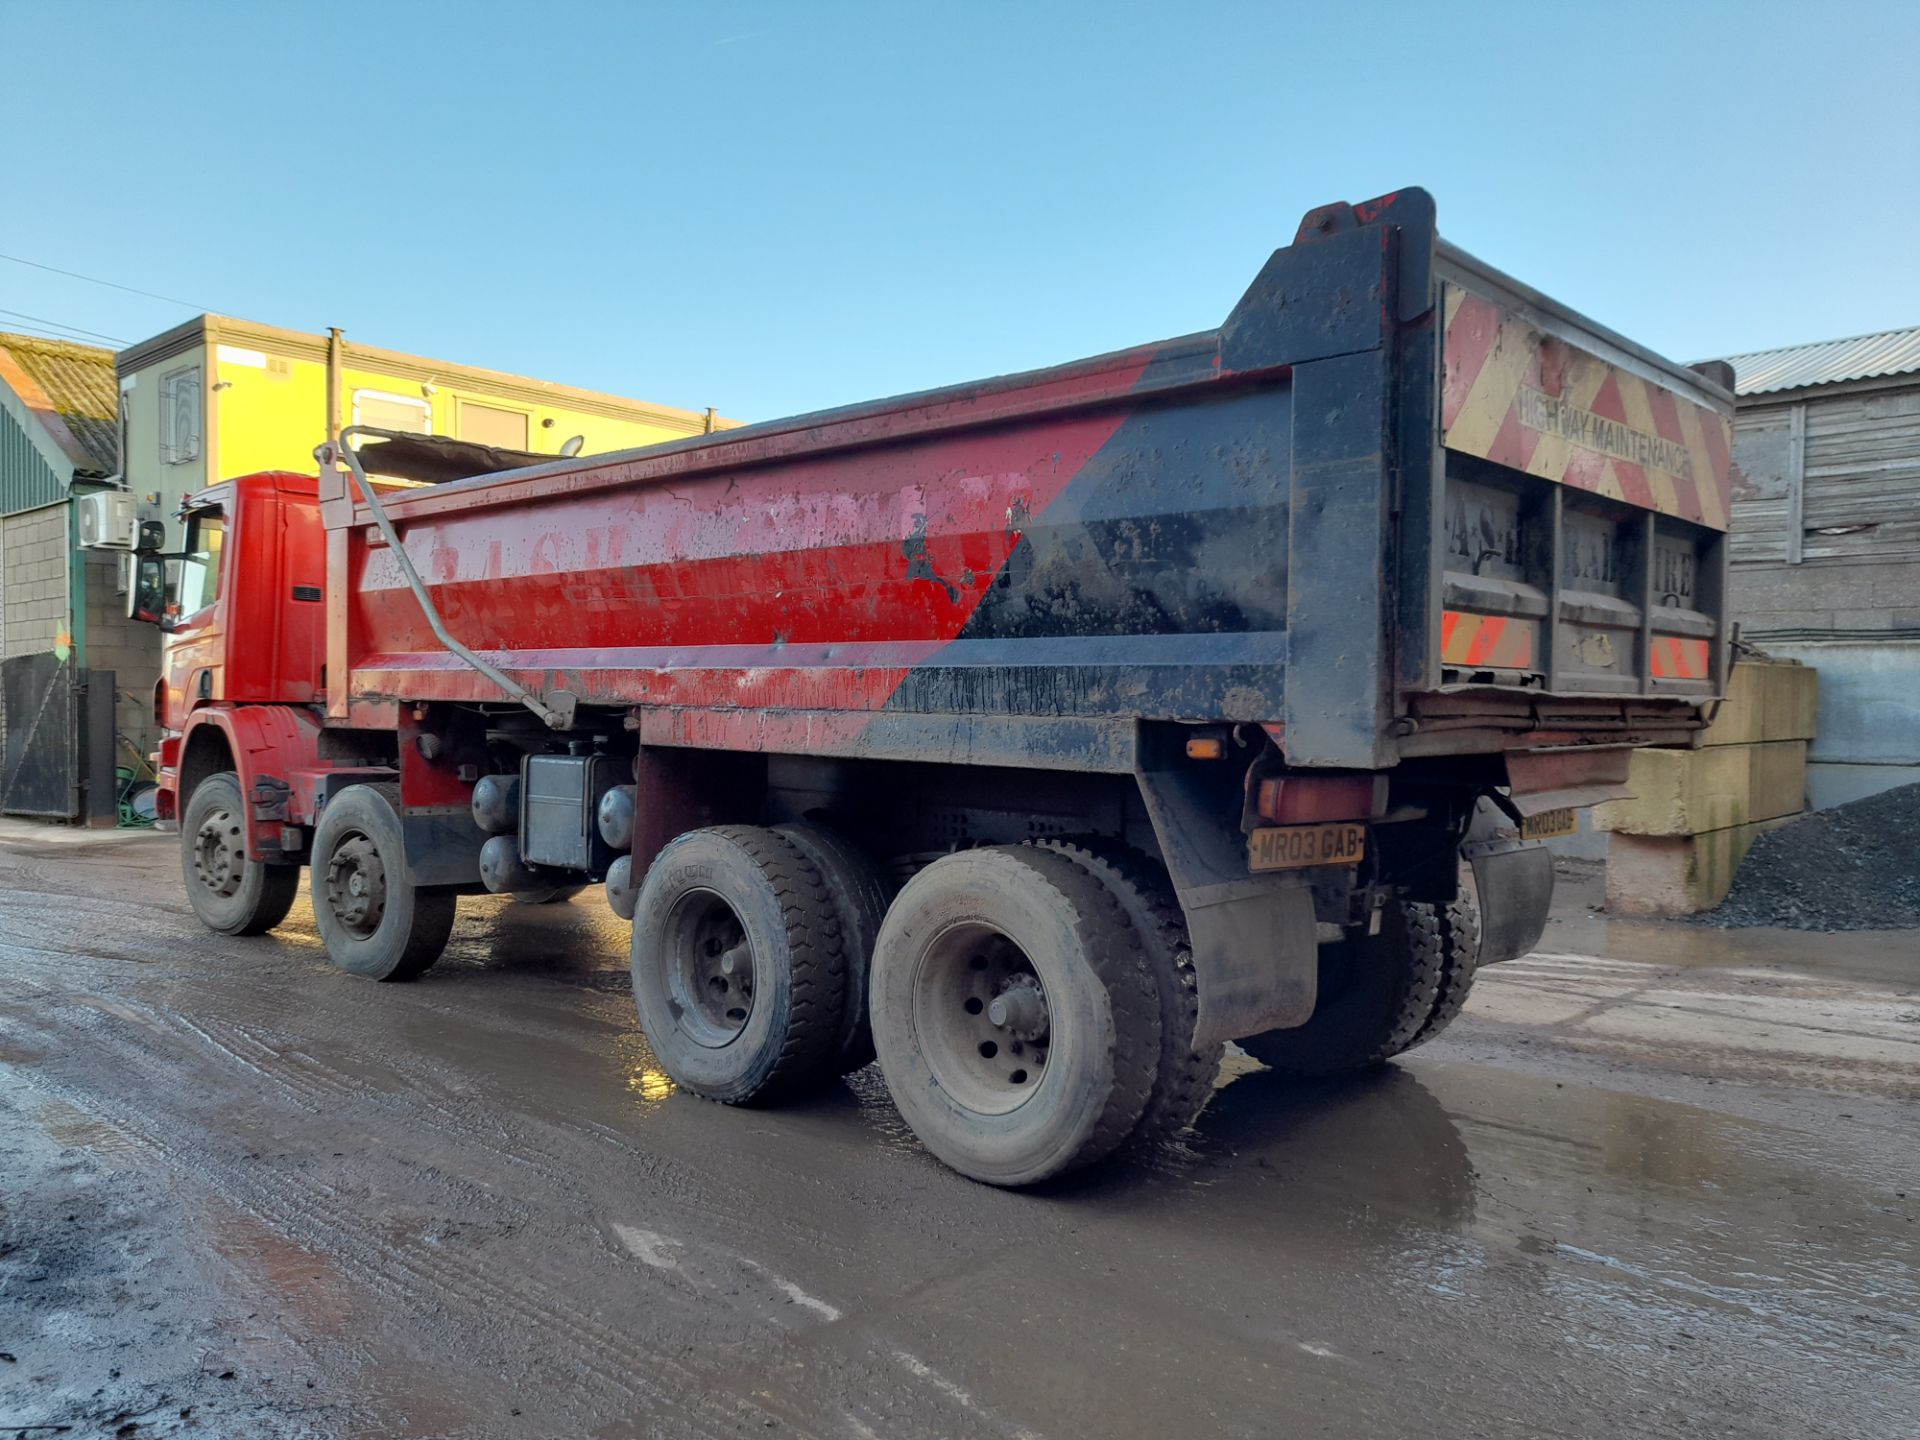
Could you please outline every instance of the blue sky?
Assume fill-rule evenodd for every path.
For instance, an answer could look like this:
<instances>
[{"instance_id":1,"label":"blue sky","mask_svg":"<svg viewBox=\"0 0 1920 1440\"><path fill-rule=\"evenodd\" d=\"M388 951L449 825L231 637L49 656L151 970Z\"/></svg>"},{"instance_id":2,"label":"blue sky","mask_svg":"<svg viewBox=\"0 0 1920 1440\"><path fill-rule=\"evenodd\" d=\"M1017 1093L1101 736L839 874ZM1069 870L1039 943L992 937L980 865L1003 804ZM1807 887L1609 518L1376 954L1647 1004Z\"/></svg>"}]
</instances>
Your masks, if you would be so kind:
<instances>
[{"instance_id":1,"label":"blue sky","mask_svg":"<svg viewBox=\"0 0 1920 1440\"><path fill-rule=\"evenodd\" d=\"M1419 183L1434 192L1448 238L1652 347L1682 359L1920 323L1920 4L940 4L85 3L81 0L0 0L9 193L0 211L0 252L292 328L339 326L359 341L753 419L1026 368L1215 325L1308 207ZM0 308L132 340L187 319L190 310L0 261Z\"/></svg>"}]
</instances>

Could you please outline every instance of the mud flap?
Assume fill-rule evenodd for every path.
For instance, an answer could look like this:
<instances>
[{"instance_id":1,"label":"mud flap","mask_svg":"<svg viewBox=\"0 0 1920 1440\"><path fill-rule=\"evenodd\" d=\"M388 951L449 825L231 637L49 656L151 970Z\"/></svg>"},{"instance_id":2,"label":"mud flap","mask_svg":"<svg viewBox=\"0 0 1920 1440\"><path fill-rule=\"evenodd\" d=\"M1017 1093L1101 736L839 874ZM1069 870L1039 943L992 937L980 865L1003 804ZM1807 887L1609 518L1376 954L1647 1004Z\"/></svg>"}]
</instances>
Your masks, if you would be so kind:
<instances>
[{"instance_id":1,"label":"mud flap","mask_svg":"<svg viewBox=\"0 0 1920 1440\"><path fill-rule=\"evenodd\" d=\"M1143 797L1187 923L1198 996L1198 1016L1192 1043L1197 1051L1227 1040L1305 1024L1317 1001L1318 943L1310 881L1300 872L1264 875L1248 874L1244 836L1221 816L1238 820L1238 808L1192 771L1144 770L1137 773Z\"/></svg>"},{"instance_id":2,"label":"mud flap","mask_svg":"<svg viewBox=\"0 0 1920 1440\"><path fill-rule=\"evenodd\" d=\"M1472 866L1480 914L1480 965L1513 959L1531 952L1538 945L1549 916L1554 884L1553 854L1544 843L1497 838L1464 844L1460 854Z\"/></svg>"},{"instance_id":3,"label":"mud flap","mask_svg":"<svg viewBox=\"0 0 1920 1440\"><path fill-rule=\"evenodd\" d=\"M1291 875L1282 877L1254 877L1199 887L1176 886L1187 920L1199 1000L1193 1047L1198 1051L1226 1040L1302 1025L1312 1016L1317 1000L1318 944L1312 893L1305 879Z\"/></svg>"}]
</instances>

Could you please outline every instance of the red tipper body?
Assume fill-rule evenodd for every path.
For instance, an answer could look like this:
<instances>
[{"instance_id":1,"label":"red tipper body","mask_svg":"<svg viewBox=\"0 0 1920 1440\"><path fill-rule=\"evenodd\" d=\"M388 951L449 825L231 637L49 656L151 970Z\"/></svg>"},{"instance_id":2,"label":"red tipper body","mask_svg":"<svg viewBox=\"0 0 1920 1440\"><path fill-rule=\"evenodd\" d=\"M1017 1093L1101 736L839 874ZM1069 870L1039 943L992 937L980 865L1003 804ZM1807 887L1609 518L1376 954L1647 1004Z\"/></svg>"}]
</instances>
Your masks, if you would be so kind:
<instances>
[{"instance_id":1,"label":"red tipper body","mask_svg":"<svg viewBox=\"0 0 1920 1440\"><path fill-rule=\"evenodd\" d=\"M584 704L631 707L643 743L923 759L931 755L1133 769L1132 729L1142 720L1272 723L1291 765L1377 768L1414 753L1695 723L1689 709L1660 703L1715 693L1729 426L1720 388L1556 313L1436 243L1419 295L1393 294L1409 259L1365 227L1297 246L1367 304L1318 303L1306 317L1279 302L1289 275L1256 285L1223 329L1060 368L660 446L392 495L387 506L451 631L537 693L564 689ZM498 689L441 647L343 472L323 476L329 604L327 715L338 723L391 723L393 702L494 700Z\"/></svg>"}]
</instances>

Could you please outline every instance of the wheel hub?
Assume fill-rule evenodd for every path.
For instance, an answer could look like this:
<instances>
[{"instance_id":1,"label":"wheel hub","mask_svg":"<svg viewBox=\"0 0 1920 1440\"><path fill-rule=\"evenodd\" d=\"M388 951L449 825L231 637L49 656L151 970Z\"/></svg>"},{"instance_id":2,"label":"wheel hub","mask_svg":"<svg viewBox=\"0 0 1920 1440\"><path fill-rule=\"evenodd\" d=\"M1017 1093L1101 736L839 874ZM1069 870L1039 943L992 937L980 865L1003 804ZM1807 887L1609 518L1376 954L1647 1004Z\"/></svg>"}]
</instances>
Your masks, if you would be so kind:
<instances>
[{"instance_id":1,"label":"wheel hub","mask_svg":"<svg viewBox=\"0 0 1920 1440\"><path fill-rule=\"evenodd\" d=\"M1048 1034L1048 1012L1045 996L1036 978L1029 974L1016 977L988 1003L985 1014L990 1023L1006 1032L1017 1041L1038 1042Z\"/></svg>"},{"instance_id":2,"label":"wheel hub","mask_svg":"<svg viewBox=\"0 0 1920 1440\"><path fill-rule=\"evenodd\" d=\"M387 892L384 864L372 842L364 835L349 835L337 846L328 863L326 879L327 900L334 916L356 938L365 939L377 931L384 914Z\"/></svg>"},{"instance_id":3,"label":"wheel hub","mask_svg":"<svg viewBox=\"0 0 1920 1440\"><path fill-rule=\"evenodd\" d=\"M1007 1113L1027 1101L1043 1078L1051 1043L1049 1007L1045 988L1026 953L1008 937L982 926L966 925L948 932L926 950L916 984L915 1021L929 1066L947 1094L968 1108L986 1114Z\"/></svg>"},{"instance_id":4,"label":"wheel hub","mask_svg":"<svg viewBox=\"0 0 1920 1440\"><path fill-rule=\"evenodd\" d=\"M753 1012L755 985L753 947L738 916L722 897L711 891L692 891L681 897L667 924L667 973L670 1004L683 1029L700 1044L716 1049L729 1043L744 1030Z\"/></svg>"},{"instance_id":5,"label":"wheel hub","mask_svg":"<svg viewBox=\"0 0 1920 1440\"><path fill-rule=\"evenodd\" d=\"M193 857L196 880L208 891L223 898L233 895L239 888L244 876L245 859L243 833L239 820L226 809L218 809L209 813L196 830Z\"/></svg>"}]
</instances>

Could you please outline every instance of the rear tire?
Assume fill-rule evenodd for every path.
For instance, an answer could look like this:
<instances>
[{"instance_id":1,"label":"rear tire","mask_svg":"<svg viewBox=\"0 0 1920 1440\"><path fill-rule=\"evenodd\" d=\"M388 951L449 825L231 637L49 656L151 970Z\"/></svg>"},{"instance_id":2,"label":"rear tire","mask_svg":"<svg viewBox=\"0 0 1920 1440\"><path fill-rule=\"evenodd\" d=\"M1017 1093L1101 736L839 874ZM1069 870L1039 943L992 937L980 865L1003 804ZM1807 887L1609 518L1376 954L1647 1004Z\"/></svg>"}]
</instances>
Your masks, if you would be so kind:
<instances>
[{"instance_id":1,"label":"rear tire","mask_svg":"<svg viewBox=\"0 0 1920 1440\"><path fill-rule=\"evenodd\" d=\"M1445 955L1441 924L1433 905L1400 900L1385 907L1379 935L1351 938L1321 947L1319 959L1320 1000L1306 1024L1246 1038L1237 1043L1250 1054L1276 1070L1302 1075L1323 1076L1364 1069L1381 1063L1417 1041L1440 999Z\"/></svg>"},{"instance_id":2,"label":"rear tire","mask_svg":"<svg viewBox=\"0 0 1920 1440\"><path fill-rule=\"evenodd\" d=\"M443 951L456 917L457 899L452 891L424 889L414 885L405 855L398 785L361 783L345 787L327 803L314 832L311 890L317 925L331 959L350 974L382 981L412 981L431 967Z\"/></svg>"},{"instance_id":3,"label":"rear tire","mask_svg":"<svg viewBox=\"0 0 1920 1440\"><path fill-rule=\"evenodd\" d=\"M1471 899L1463 891L1447 906L1434 908L1439 923L1442 958L1442 971L1435 1005L1425 1024L1406 1048L1421 1045L1441 1034L1461 1012L1469 996L1478 968L1479 937L1477 911Z\"/></svg>"},{"instance_id":4,"label":"rear tire","mask_svg":"<svg viewBox=\"0 0 1920 1440\"><path fill-rule=\"evenodd\" d=\"M695 1094L726 1104L765 1103L792 1095L824 1078L838 1050L844 1021L846 964L840 925L825 878L792 840L761 827L729 826L690 831L671 841L653 861L637 897L632 942L633 988L638 1016L656 1057L673 1081Z\"/></svg>"},{"instance_id":5,"label":"rear tire","mask_svg":"<svg viewBox=\"0 0 1920 1440\"><path fill-rule=\"evenodd\" d=\"M1030 1185L1106 1157L1134 1130L1152 1091L1160 1045L1160 1007L1139 936L1120 903L1099 880L1064 856L1024 846L963 851L937 859L906 884L887 914L876 946L871 990L873 1035L882 1073L903 1117L932 1154L970 1178L1002 1186Z\"/></svg>"},{"instance_id":6,"label":"rear tire","mask_svg":"<svg viewBox=\"0 0 1920 1440\"><path fill-rule=\"evenodd\" d=\"M1035 842L1036 847L1061 854L1099 880L1118 901L1143 942L1145 957L1160 1000L1161 1035L1157 1071L1146 1107L1127 1145L1141 1149L1154 1149L1175 1140L1194 1123L1212 1095L1225 1049L1219 1043L1197 1052L1191 1043L1198 1017L1198 995L1185 921L1166 872L1142 853L1122 844L1091 837L1082 839L1046 839Z\"/></svg>"},{"instance_id":7,"label":"rear tire","mask_svg":"<svg viewBox=\"0 0 1920 1440\"><path fill-rule=\"evenodd\" d=\"M247 937L266 933L286 917L298 893L300 871L295 865L270 865L247 857L244 832L246 810L237 776L231 771L206 776L193 791L180 822L182 869L188 898L199 918L213 931Z\"/></svg>"},{"instance_id":8,"label":"rear tire","mask_svg":"<svg viewBox=\"0 0 1920 1440\"><path fill-rule=\"evenodd\" d=\"M812 862L827 885L840 925L846 964L846 987L839 1051L834 1063L836 1073L847 1074L862 1068L875 1059L868 1012L868 986L873 948L891 900L891 890L875 862L836 831L812 823L777 826L775 832L789 841Z\"/></svg>"}]
</instances>

